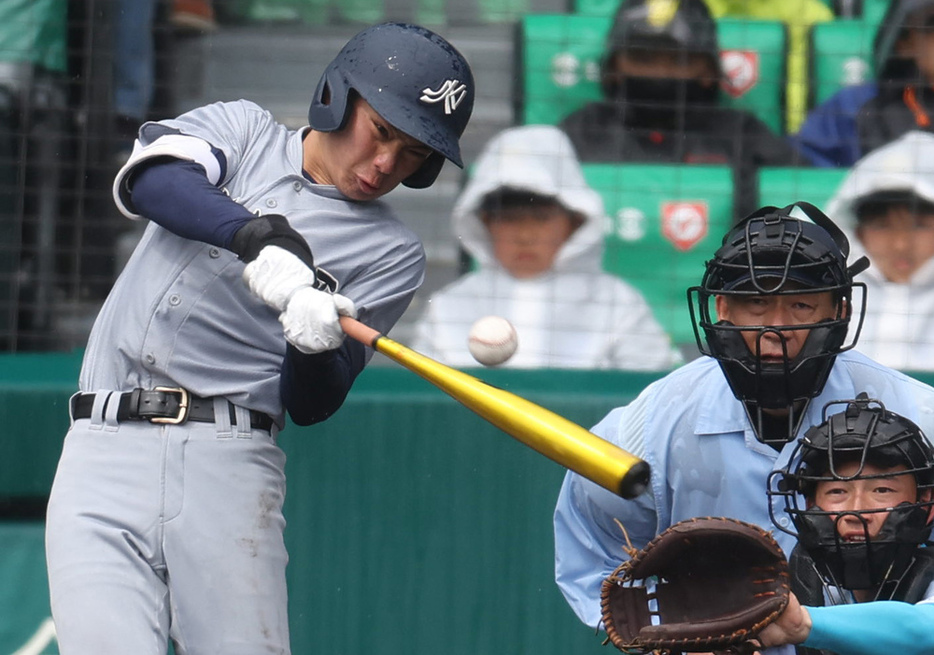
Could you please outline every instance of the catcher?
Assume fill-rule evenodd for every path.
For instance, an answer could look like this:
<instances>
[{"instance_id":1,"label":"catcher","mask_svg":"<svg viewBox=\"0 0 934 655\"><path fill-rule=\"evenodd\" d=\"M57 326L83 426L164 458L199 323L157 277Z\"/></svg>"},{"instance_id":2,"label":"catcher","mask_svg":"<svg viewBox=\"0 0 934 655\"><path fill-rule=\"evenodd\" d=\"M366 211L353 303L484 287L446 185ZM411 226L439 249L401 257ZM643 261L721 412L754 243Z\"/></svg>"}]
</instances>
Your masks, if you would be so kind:
<instances>
[{"instance_id":1,"label":"catcher","mask_svg":"<svg viewBox=\"0 0 934 655\"><path fill-rule=\"evenodd\" d=\"M824 409L825 422L808 430L800 441L792 464L770 476L769 496L783 502L797 532L798 543L789 559L793 593L784 612L758 635L762 645L799 644L798 655L836 654L849 655L896 653L903 655L934 653L934 549L929 541L934 517L934 450L917 425L900 415L886 410L882 403L861 394L857 399L828 404ZM829 410L842 403L846 408L826 418ZM776 527L787 532L782 521L773 517Z\"/></svg>"}]
</instances>

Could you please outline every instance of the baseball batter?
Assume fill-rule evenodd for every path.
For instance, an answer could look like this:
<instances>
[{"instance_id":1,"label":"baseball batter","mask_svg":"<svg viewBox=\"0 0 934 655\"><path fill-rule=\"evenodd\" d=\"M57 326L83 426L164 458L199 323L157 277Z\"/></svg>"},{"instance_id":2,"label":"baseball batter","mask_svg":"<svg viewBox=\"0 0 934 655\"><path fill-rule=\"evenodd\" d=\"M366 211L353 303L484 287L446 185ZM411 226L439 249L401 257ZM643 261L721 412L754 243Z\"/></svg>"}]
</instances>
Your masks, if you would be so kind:
<instances>
[{"instance_id":1,"label":"baseball batter","mask_svg":"<svg viewBox=\"0 0 934 655\"><path fill-rule=\"evenodd\" d=\"M292 132L248 101L212 104L170 120L143 125L131 158L118 174L113 195L125 215L151 222L104 305L91 333L48 508L47 549L52 610L62 654L164 655L170 638L178 655L290 653L283 532L284 455L275 442L287 411L297 425L322 421L336 411L373 352L342 336L338 316L356 316L385 333L401 316L423 278L424 254L418 239L378 199L401 183L418 189L432 185L446 159L462 166L458 142L472 111L474 88L470 67L461 54L439 35L418 26L391 22L363 30L347 43L322 75L309 110L309 127Z\"/></svg>"}]
</instances>

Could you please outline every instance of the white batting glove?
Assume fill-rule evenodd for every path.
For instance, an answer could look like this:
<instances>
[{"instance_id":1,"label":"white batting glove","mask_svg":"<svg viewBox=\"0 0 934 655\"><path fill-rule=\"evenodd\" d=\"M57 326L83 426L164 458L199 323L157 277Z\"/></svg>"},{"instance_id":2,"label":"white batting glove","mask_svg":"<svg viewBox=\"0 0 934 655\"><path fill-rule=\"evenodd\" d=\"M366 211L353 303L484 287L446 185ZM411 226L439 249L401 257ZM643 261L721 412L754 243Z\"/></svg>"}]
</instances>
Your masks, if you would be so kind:
<instances>
[{"instance_id":1,"label":"white batting glove","mask_svg":"<svg viewBox=\"0 0 934 655\"><path fill-rule=\"evenodd\" d=\"M245 266L243 278L252 293L268 305L281 312L286 309L291 297L302 288L314 286L316 279L315 272L296 255L278 246L270 245L262 248L256 258Z\"/></svg>"},{"instance_id":2,"label":"white batting glove","mask_svg":"<svg viewBox=\"0 0 934 655\"><path fill-rule=\"evenodd\" d=\"M287 341L305 354L315 354L338 348L343 341L345 336L339 322L339 316L348 316L356 319L357 314L353 301L339 294L333 294L305 286L294 293L279 317Z\"/></svg>"}]
</instances>

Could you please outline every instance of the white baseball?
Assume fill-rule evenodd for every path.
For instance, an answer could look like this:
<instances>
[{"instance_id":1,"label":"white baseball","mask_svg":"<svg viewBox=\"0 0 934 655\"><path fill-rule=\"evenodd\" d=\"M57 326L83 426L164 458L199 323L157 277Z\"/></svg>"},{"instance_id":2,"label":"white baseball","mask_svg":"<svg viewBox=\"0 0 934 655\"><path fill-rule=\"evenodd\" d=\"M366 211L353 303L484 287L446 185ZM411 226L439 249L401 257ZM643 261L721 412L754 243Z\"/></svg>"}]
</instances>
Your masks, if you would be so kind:
<instances>
[{"instance_id":1,"label":"white baseball","mask_svg":"<svg viewBox=\"0 0 934 655\"><path fill-rule=\"evenodd\" d=\"M471 354L479 363L485 366L494 366L504 363L516 352L518 345L518 335L512 324L507 320L498 316L486 316L477 320L470 329L468 340L468 347Z\"/></svg>"}]
</instances>

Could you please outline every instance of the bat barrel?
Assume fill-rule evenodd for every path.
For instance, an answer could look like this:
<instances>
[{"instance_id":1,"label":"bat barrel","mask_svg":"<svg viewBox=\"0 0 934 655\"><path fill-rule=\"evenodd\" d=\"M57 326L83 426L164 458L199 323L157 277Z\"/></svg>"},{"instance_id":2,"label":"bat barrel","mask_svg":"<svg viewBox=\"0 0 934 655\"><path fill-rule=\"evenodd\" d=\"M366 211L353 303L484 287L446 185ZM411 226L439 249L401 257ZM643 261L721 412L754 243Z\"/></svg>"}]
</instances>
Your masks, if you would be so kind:
<instances>
[{"instance_id":1,"label":"bat barrel","mask_svg":"<svg viewBox=\"0 0 934 655\"><path fill-rule=\"evenodd\" d=\"M340 317L341 325L347 335L373 348L433 384L469 409L516 439L568 469L625 498L640 496L649 484L650 468L646 462L564 418L519 396L491 386L472 376L442 364L386 337L375 330L349 317Z\"/></svg>"},{"instance_id":2,"label":"bat barrel","mask_svg":"<svg viewBox=\"0 0 934 655\"><path fill-rule=\"evenodd\" d=\"M650 468L646 462L563 417L512 393L494 387L466 373L446 366L384 336L380 335L374 342L375 349L425 379L486 420L521 442L563 466L624 498L634 498L645 490L649 482Z\"/></svg>"}]
</instances>

